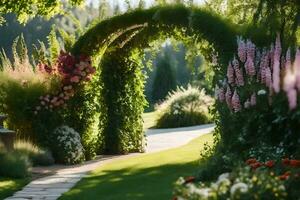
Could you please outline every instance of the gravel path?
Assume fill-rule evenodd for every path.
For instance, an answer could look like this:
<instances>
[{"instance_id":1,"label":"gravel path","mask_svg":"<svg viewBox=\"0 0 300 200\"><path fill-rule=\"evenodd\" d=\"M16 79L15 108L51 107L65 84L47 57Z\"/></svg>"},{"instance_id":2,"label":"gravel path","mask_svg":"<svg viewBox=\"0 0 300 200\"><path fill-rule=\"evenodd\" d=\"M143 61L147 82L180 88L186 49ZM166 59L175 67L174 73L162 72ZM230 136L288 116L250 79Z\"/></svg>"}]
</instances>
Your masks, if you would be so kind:
<instances>
[{"instance_id":1,"label":"gravel path","mask_svg":"<svg viewBox=\"0 0 300 200\"><path fill-rule=\"evenodd\" d=\"M26 200L30 199L37 200L56 200L64 193L71 189L76 183L91 171L109 162L139 155L141 155L139 152L127 155L109 156L100 156L96 159L92 161L89 161L82 165L69 166L57 165L46 167L39 167L33 168L33 173L37 175L43 175L44 177L34 180L26 186L20 191L16 192L12 197L6 198L6 200ZM150 153L178 147L184 145L193 139L210 132L214 129L213 123L208 125L203 125L183 128L169 129L150 129L146 131L147 139L147 144L146 153Z\"/></svg>"}]
</instances>

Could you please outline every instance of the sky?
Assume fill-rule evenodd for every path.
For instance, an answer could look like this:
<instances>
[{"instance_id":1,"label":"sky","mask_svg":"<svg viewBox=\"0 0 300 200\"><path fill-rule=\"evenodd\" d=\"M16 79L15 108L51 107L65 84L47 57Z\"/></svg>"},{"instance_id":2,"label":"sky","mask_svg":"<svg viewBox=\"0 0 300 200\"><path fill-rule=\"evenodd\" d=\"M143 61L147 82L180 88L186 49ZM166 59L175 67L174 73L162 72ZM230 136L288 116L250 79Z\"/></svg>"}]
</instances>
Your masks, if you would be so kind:
<instances>
[{"instance_id":1,"label":"sky","mask_svg":"<svg viewBox=\"0 0 300 200\"><path fill-rule=\"evenodd\" d=\"M119 4L122 11L123 10L125 9L125 0L106 0L112 5L110 6L114 7L114 5ZM86 0L87 4L93 3L96 7L97 5L97 4L102 0ZM155 0L145 0L146 4L146 7L150 6ZM134 5L138 4L139 0L131 0L132 4ZM204 0L194 0L194 2L200 4L204 2Z\"/></svg>"}]
</instances>

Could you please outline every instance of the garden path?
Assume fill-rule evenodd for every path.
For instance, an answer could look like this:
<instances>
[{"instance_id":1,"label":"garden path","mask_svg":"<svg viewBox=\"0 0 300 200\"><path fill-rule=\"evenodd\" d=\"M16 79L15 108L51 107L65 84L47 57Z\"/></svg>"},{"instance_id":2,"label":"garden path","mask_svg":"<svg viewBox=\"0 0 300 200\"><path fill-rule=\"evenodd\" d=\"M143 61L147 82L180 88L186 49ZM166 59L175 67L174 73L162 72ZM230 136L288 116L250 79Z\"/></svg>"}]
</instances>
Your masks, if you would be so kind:
<instances>
[{"instance_id":1,"label":"garden path","mask_svg":"<svg viewBox=\"0 0 300 200\"><path fill-rule=\"evenodd\" d=\"M89 161L81 165L70 166L56 165L48 167L39 167L33 168L33 173L36 175L41 175L45 177L35 179L20 191L16 192L12 197L6 198L6 200L30 200L28 199L37 200L56 200L64 193L71 189L77 182L91 171L109 162L139 155L142 155L139 153L132 153L134 154L110 156L100 156L95 160ZM209 133L213 130L214 126L212 123L207 125L170 129L149 129L146 131L147 139L147 144L146 153L156 152L181 146L198 137L204 134Z\"/></svg>"}]
</instances>

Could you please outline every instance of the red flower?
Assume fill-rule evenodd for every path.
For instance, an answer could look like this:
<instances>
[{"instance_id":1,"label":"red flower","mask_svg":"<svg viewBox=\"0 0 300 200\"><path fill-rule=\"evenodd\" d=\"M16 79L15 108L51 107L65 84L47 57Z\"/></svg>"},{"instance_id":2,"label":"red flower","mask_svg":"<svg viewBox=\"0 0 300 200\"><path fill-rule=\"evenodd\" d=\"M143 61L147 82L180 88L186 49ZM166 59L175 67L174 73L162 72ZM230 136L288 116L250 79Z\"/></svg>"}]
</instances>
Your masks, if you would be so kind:
<instances>
[{"instance_id":1,"label":"red flower","mask_svg":"<svg viewBox=\"0 0 300 200\"><path fill-rule=\"evenodd\" d=\"M282 160L282 164L286 165L290 165L290 160L287 158L283 159Z\"/></svg>"},{"instance_id":2,"label":"red flower","mask_svg":"<svg viewBox=\"0 0 300 200\"><path fill-rule=\"evenodd\" d=\"M295 167L300 167L300 160L290 160L290 166Z\"/></svg>"},{"instance_id":3,"label":"red flower","mask_svg":"<svg viewBox=\"0 0 300 200\"><path fill-rule=\"evenodd\" d=\"M263 165L261 164L263 163L258 162L250 164L250 167L254 170L255 170Z\"/></svg>"},{"instance_id":4,"label":"red flower","mask_svg":"<svg viewBox=\"0 0 300 200\"><path fill-rule=\"evenodd\" d=\"M279 176L279 179L282 180L287 180L290 176L291 174L292 173L288 171L283 174L284 175Z\"/></svg>"},{"instance_id":5,"label":"red flower","mask_svg":"<svg viewBox=\"0 0 300 200\"><path fill-rule=\"evenodd\" d=\"M246 162L246 164L250 165L251 164L257 163L257 160L254 158L250 158L252 159L248 159Z\"/></svg>"},{"instance_id":6,"label":"red flower","mask_svg":"<svg viewBox=\"0 0 300 200\"><path fill-rule=\"evenodd\" d=\"M265 162L264 165L269 168L270 168L274 167L275 163L273 160L272 160Z\"/></svg>"},{"instance_id":7,"label":"red flower","mask_svg":"<svg viewBox=\"0 0 300 200\"><path fill-rule=\"evenodd\" d=\"M185 180L185 184L188 183L194 182L196 178L192 176L188 176L190 177L186 177Z\"/></svg>"}]
</instances>

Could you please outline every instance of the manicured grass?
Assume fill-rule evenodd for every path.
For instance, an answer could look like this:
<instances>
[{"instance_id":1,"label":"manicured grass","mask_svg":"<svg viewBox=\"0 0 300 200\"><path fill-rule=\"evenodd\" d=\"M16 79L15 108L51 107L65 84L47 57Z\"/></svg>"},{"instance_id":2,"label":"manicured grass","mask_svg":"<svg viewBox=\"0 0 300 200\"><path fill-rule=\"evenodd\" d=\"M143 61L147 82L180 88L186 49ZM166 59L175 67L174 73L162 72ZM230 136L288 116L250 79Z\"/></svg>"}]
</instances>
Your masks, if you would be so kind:
<instances>
[{"instance_id":1,"label":"manicured grass","mask_svg":"<svg viewBox=\"0 0 300 200\"><path fill-rule=\"evenodd\" d=\"M181 176L187 176L194 175L199 166L199 156L205 142L209 142L211 144L213 140L212 134L207 134L192 141L188 144L178 148L156 153L148 154L113 162L105 165L96 170L88 177L82 180L71 190L63 195L60 199L63 200L72 200L76 199L85 200L93 200L97 199L110 200L167 200L172 198L173 183Z\"/></svg>"},{"instance_id":2,"label":"manicured grass","mask_svg":"<svg viewBox=\"0 0 300 200\"><path fill-rule=\"evenodd\" d=\"M156 124L156 119L157 113L155 112L147 112L149 113L145 113L143 114L144 126L144 130L151 128L153 128Z\"/></svg>"},{"instance_id":3,"label":"manicured grass","mask_svg":"<svg viewBox=\"0 0 300 200\"><path fill-rule=\"evenodd\" d=\"M29 178L27 179L14 179L4 178L0 177L0 199L3 199L10 196L15 192L19 190L23 187L29 182Z\"/></svg>"}]
</instances>

